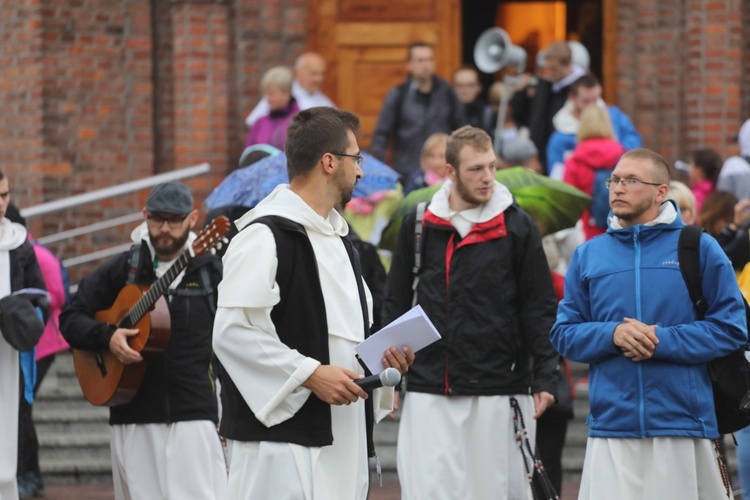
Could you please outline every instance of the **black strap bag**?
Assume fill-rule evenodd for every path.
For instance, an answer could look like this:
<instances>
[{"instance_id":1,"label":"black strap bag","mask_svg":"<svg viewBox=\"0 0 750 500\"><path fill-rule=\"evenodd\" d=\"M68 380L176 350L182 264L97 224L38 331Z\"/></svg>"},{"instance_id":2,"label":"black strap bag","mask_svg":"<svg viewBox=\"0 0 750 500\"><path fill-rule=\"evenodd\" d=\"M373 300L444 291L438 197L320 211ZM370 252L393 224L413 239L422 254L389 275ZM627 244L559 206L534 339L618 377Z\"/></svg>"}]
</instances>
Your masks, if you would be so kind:
<instances>
[{"instance_id":1,"label":"black strap bag","mask_svg":"<svg viewBox=\"0 0 750 500\"><path fill-rule=\"evenodd\" d=\"M735 351L708 364L712 382L714 401L719 431L722 434L732 433L750 425L750 362L747 358L748 346L744 345ZM685 226L681 231L678 246L678 258L681 271L692 301L702 318L709 307L703 296L699 264L700 248L700 240L703 229L696 226ZM749 328L750 326L750 305L743 299Z\"/></svg>"}]
</instances>

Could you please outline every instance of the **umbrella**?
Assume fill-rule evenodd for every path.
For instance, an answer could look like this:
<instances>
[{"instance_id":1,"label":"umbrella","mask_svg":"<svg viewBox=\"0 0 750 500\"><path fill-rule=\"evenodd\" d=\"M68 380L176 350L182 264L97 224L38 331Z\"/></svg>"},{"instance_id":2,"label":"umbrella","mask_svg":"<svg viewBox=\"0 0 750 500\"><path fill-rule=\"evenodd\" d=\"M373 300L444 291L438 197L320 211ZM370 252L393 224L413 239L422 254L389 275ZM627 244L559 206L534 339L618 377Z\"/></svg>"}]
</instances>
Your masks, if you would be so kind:
<instances>
[{"instance_id":1,"label":"umbrella","mask_svg":"<svg viewBox=\"0 0 750 500\"><path fill-rule=\"evenodd\" d=\"M286 155L282 153L272 156L266 157L251 165L234 171L221 182L206 199L206 204L209 209L225 206L238 206L253 207L270 193L277 185L289 182L286 166ZM400 176L389 166L367 153L361 153L364 158L362 165L364 176L356 185L352 197L368 196L376 192L394 189Z\"/></svg>"},{"instance_id":2,"label":"umbrella","mask_svg":"<svg viewBox=\"0 0 750 500\"><path fill-rule=\"evenodd\" d=\"M496 172L496 179L510 190L519 206L530 214L536 221L544 236L566 228L573 227L591 202L591 197L571 185L533 172L522 167L509 168ZM380 249L395 250L397 237L403 217L422 201L429 201L440 186L436 185L413 191L403 199L382 234Z\"/></svg>"}]
</instances>

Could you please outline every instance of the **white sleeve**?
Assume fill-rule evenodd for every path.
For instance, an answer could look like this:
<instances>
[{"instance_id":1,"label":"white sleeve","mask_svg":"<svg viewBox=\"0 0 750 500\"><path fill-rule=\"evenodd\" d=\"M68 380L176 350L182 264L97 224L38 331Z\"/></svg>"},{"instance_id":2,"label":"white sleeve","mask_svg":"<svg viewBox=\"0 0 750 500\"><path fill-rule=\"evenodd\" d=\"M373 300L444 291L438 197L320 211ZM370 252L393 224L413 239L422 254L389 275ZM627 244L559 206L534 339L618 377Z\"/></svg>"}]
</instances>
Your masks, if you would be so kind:
<instances>
[{"instance_id":1,"label":"white sleeve","mask_svg":"<svg viewBox=\"0 0 750 500\"><path fill-rule=\"evenodd\" d=\"M218 288L218 308L214 323L213 346L215 353L242 396L259 421L270 427L291 418L304 404L312 392L301 385L315 370L320 364L317 360L305 356L280 341L271 318L271 309L281 300L275 277L277 265L276 248L273 235L268 227L262 224L255 224L240 232L231 243L224 259L224 270L223 279Z\"/></svg>"}]
</instances>

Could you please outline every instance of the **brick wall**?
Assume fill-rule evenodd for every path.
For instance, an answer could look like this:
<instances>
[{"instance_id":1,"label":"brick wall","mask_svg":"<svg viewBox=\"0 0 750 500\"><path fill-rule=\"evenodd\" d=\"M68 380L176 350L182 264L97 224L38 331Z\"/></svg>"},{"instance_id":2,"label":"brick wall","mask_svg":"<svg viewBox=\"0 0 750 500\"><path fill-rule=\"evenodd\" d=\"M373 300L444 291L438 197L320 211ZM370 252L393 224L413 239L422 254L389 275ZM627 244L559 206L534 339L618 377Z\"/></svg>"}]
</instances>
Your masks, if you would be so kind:
<instances>
[{"instance_id":1,"label":"brick wall","mask_svg":"<svg viewBox=\"0 0 750 500\"><path fill-rule=\"evenodd\" d=\"M742 73L743 77L742 86L742 118L746 118L750 117L750 2L742 2L742 17L743 21L742 43L740 46L743 52L742 65Z\"/></svg>"},{"instance_id":2,"label":"brick wall","mask_svg":"<svg viewBox=\"0 0 750 500\"><path fill-rule=\"evenodd\" d=\"M279 64L292 65L296 57L305 50L307 8L308 0L247 0L232 2L232 21L233 42L232 73L235 77L232 86L233 101L230 107L230 122L232 126L231 163L229 167L234 168L241 153L247 131L243 121L260 99L260 81L265 71Z\"/></svg>"},{"instance_id":3,"label":"brick wall","mask_svg":"<svg viewBox=\"0 0 750 500\"><path fill-rule=\"evenodd\" d=\"M41 102L43 109L43 135L41 182L43 192L40 201L53 200L146 177L153 173L152 76L152 52L150 3L146 0L131 0L127 2L114 2L103 0L81 0L64 2L44 2L41 13L43 19L42 42L43 77L41 88ZM143 196L136 193L34 219L34 224L41 224L41 234L47 234L137 211ZM63 257L87 253L115 241L122 242L123 227L88 237L81 237L53 247Z\"/></svg>"},{"instance_id":4,"label":"brick wall","mask_svg":"<svg viewBox=\"0 0 750 500\"><path fill-rule=\"evenodd\" d=\"M750 81L743 70L748 64L747 38L743 39L749 28L744 26L742 2L727 0L624 0L618 2L618 103L632 118L644 138L645 146L659 151L670 161L688 157L697 147L711 147L725 155L733 153L736 148L733 138L749 109Z\"/></svg>"},{"instance_id":5,"label":"brick wall","mask_svg":"<svg viewBox=\"0 0 750 500\"><path fill-rule=\"evenodd\" d=\"M5 14L0 20L0 109L7 118L0 126L0 161L12 182L14 200L22 208L205 162L212 164L212 175L187 181L193 189L199 206L206 195L237 164L246 133L244 118L259 99L259 80L265 70L276 64L290 64L304 49L307 1L303 0L164 0L0 0L0 6ZM138 211L144 202L148 190L29 220L35 235L44 235ZM127 241L131 226L123 226L52 246L64 259ZM72 269L74 281L101 262Z\"/></svg>"},{"instance_id":6,"label":"brick wall","mask_svg":"<svg viewBox=\"0 0 750 500\"><path fill-rule=\"evenodd\" d=\"M41 6L30 2L12 2L1 0L0 4L3 14L0 18L0 114L3 118L0 122L0 168L9 178L13 201L18 205L34 203L42 198L42 185L38 180L43 171L42 158L43 145L42 140L43 115L42 110L42 38L43 28Z\"/></svg>"}]
</instances>

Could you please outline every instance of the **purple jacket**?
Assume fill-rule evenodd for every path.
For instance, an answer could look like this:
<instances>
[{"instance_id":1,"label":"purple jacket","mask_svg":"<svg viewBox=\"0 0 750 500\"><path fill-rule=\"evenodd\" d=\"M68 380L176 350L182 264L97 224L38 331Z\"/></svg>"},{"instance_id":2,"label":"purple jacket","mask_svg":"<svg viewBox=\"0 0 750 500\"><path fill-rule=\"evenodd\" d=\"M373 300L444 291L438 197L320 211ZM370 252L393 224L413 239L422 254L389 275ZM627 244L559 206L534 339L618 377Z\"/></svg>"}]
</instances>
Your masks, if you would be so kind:
<instances>
[{"instance_id":1,"label":"purple jacket","mask_svg":"<svg viewBox=\"0 0 750 500\"><path fill-rule=\"evenodd\" d=\"M288 127L294 115L300 110L296 100L292 98L288 106L279 111L272 111L268 114L258 119L253 125L249 133L245 142L245 147L257 144L268 144L282 150L283 152Z\"/></svg>"}]
</instances>

